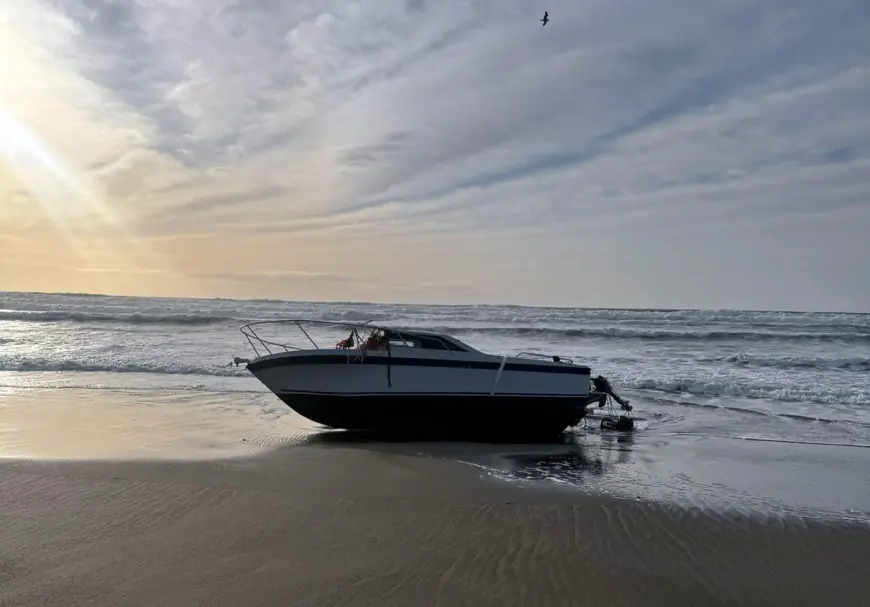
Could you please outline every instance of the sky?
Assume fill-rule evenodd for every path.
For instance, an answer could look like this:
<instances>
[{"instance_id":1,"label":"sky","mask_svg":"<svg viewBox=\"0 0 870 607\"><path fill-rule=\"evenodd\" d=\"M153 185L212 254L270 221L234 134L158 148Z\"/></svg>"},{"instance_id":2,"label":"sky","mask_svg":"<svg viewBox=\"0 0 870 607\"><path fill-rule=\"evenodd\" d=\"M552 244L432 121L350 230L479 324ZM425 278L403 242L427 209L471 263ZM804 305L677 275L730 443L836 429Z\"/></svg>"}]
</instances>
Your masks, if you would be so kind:
<instances>
[{"instance_id":1,"label":"sky","mask_svg":"<svg viewBox=\"0 0 870 607\"><path fill-rule=\"evenodd\" d=\"M870 311L870 4L864 0L501 0L0 0L0 290L175 296L440 303L501 303L572 306Z\"/></svg>"}]
</instances>

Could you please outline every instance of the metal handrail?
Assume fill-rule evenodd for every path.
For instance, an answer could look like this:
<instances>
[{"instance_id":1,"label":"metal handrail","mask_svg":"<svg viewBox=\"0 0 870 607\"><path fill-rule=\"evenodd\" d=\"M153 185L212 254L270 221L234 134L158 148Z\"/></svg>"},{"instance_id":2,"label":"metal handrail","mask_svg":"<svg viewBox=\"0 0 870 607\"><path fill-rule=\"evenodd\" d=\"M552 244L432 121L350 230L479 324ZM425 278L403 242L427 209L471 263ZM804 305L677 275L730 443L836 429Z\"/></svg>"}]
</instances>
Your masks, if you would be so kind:
<instances>
[{"instance_id":1,"label":"metal handrail","mask_svg":"<svg viewBox=\"0 0 870 607\"><path fill-rule=\"evenodd\" d=\"M391 327L371 325L372 320L357 323L304 319L274 319L268 320L251 322L240 327L240 331L245 337L257 356L261 356L257 343L269 354L274 353L270 347L281 348L286 352L293 350L302 350L303 348L292 344L273 341L261 337L256 331L255 326L270 324L293 324L316 349L322 349L306 330L303 324L344 328L351 331L355 337L355 342L359 344L365 341L360 335L360 330L365 329L369 336L378 330L391 333L403 341L408 342L413 342L414 334ZM444 339L437 335L427 335L439 343L442 347L453 355L456 355Z\"/></svg>"},{"instance_id":2,"label":"metal handrail","mask_svg":"<svg viewBox=\"0 0 870 607\"><path fill-rule=\"evenodd\" d=\"M338 327L353 331L355 335L359 337L358 330L372 322L368 321L357 323L347 323L332 321L324 321L301 319L275 319L273 320L257 321L246 324L240 327L240 331L248 341L257 356L262 355L257 347L257 342L269 355L274 353L270 347L280 348L287 351L304 349L287 342L271 341L260 336L254 327L269 324L293 324L312 345L316 349L322 349L306 330L302 323ZM373 326L372 331L377 330Z\"/></svg>"}]
</instances>

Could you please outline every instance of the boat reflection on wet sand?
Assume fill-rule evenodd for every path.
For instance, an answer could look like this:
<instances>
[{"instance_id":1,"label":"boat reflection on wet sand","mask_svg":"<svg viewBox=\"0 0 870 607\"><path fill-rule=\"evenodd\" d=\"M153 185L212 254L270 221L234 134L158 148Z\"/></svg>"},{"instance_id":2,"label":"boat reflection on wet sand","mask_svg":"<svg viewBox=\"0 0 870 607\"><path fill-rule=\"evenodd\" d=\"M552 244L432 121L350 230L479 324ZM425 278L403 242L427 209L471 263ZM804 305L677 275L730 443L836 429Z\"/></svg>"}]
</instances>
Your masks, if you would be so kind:
<instances>
[{"instance_id":1,"label":"boat reflection on wet sand","mask_svg":"<svg viewBox=\"0 0 870 607\"><path fill-rule=\"evenodd\" d=\"M537 442L425 440L409 435L348 431L324 430L300 439L306 444L371 450L453 461L476 468L483 478L531 488L601 494L613 497L664 503L683 508L696 508L758 516L796 515L831 520L870 523L870 488L865 481L870 462L870 449L851 449L852 457L843 459L842 447L750 441L724 436L683 435L669 431L666 427L642 421L637 432L621 432L602 429L589 417L587 427Z\"/></svg>"}]
</instances>

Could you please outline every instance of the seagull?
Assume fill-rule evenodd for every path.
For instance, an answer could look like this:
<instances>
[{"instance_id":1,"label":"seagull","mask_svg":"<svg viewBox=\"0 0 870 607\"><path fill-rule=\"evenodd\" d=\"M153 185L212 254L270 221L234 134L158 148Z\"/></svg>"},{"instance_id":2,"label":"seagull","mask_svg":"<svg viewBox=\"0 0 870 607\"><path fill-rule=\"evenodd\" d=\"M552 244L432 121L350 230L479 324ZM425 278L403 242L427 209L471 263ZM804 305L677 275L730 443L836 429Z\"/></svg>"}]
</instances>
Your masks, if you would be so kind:
<instances>
[{"instance_id":1,"label":"seagull","mask_svg":"<svg viewBox=\"0 0 870 607\"><path fill-rule=\"evenodd\" d=\"M544 17L540 20L542 22L542 26L546 26L549 20L548 15L548 11L545 11Z\"/></svg>"}]
</instances>

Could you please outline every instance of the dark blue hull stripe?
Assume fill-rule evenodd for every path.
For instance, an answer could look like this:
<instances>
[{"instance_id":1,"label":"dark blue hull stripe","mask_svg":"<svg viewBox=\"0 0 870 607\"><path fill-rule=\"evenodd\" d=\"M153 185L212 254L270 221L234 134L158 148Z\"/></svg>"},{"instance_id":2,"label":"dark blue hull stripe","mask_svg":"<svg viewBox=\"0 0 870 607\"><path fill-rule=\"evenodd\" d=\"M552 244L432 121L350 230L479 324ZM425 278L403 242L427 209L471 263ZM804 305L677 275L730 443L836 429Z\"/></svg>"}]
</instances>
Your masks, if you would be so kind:
<instances>
[{"instance_id":1,"label":"dark blue hull stripe","mask_svg":"<svg viewBox=\"0 0 870 607\"><path fill-rule=\"evenodd\" d=\"M412 398L417 397L421 398L442 397L474 398L482 400L503 398L536 400L553 399L561 400L568 399L584 399L588 397L588 393L584 394L572 393L556 393L552 394L532 393L508 393L496 391L493 395L488 392L469 393L465 392L401 392L397 391L381 392L345 393L326 391L296 390L282 390L275 393L279 398L290 397L297 395L306 396L325 396L346 399L366 399L370 397L400 398Z\"/></svg>"},{"instance_id":2,"label":"dark blue hull stripe","mask_svg":"<svg viewBox=\"0 0 870 607\"><path fill-rule=\"evenodd\" d=\"M327 365L350 364L383 365L418 367L430 367L490 370L497 371L501 365L500 361L489 362L442 359L428 359L396 356L390 357L366 357L361 364L358 359L354 360L343 354L326 354L324 355L298 355L256 360L247 365L248 370L256 372L264 369L302 365ZM512 371L559 374L592 375L589 367L564 363L543 365L531 363L506 363L504 371Z\"/></svg>"}]
</instances>

